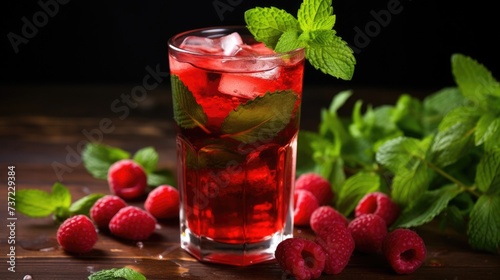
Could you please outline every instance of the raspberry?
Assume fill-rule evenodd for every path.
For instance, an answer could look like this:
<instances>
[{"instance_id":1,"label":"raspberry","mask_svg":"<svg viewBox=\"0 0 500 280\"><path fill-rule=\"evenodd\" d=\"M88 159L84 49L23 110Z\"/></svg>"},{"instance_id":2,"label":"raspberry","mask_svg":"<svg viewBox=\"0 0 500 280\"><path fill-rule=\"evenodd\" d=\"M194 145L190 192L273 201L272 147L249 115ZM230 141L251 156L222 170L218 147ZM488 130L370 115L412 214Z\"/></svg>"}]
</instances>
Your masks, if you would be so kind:
<instances>
[{"instance_id":1,"label":"raspberry","mask_svg":"<svg viewBox=\"0 0 500 280\"><path fill-rule=\"evenodd\" d=\"M368 253L381 253L382 243L387 234L387 227L384 219L378 215L372 214L365 214L355 218L349 223L348 227L355 242L355 249L358 251Z\"/></svg>"},{"instance_id":2,"label":"raspberry","mask_svg":"<svg viewBox=\"0 0 500 280\"><path fill-rule=\"evenodd\" d=\"M294 195L294 224L298 226L309 226L310 218L312 214L319 206L318 202L315 196L311 192L304 190L295 190Z\"/></svg>"},{"instance_id":3,"label":"raspberry","mask_svg":"<svg viewBox=\"0 0 500 280\"><path fill-rule=\"evenodd\" d=\"M172 186L168 185L160 185L151 191L145 201L144 205L145 209L157 219L165 219L177 217L179 213L179 193L177 189Z\"/></svg>"},{"instance_id":4,"label":"raspberry","mask_svg":"<svg viewBox=\"0 0 500 280\"><path fill-rule=\"evenodd\" d=\"M331 185L328 181L318 174L317 173L309 172L310 173L305 173L298 177L295 183L295 190L307 190L314 194L318 201L319 205L329 205L333 201L334 195Z\"/></svg>"},{"instance_id":5,"label":"raspberry","mask_svg":"<svg viewBox=\"0 0 500 280\"><path fill-rule=\"evenodd\" d=\"M154 232L156 225L156 220L151 214L144 210L135 206L126 206L118 211L111 220L109 224L109 228L112 234L119 237L130 240L144 240L148 238Z\"/></svg>"},{"instance_id":6,"label":"raspberry","mask_svg":"<svg viewBox=\"0 0 500 280\"><path fill-rule=\"evenodd\" d=\"M65 250L69 252L78 253L85 253L90 251L98 240L98 236L94 225L88 217L84 215L75 215L65 220L59 227L57 231L57 240L61 247Z\"/></svg>"},{"instance_id":7,"label":"raspberry","mask_svg":"<svg viewBox=\"0 0 500 280\"><path fill-rule=\"evenodd\" d=\"M326 256L325 253L321 247L313 241L301 238L290 238L281 242L278 245L275 252L275 257L282 270L293 276L298 280L316 279L316 278L320 277L325 265Z\"/></svg>"},{"instance_id":8,"label":"raspberry","mask_svg":"<svg viewBox=\"0 0 500 280\"><path fill-rule=\"evenodd\" d=\"M348 223L349 223L348 219L339 212L333 207L328 205L324 205L317 208L312 214L310 218L310 225L312 229L315 233L319 232L321 229L333 223L339 222L347 227Z\"/></svg>"},{"instance_id":9,"label":"raspberry","mask_svg":"<svg viewBox=\"0 0 500 280\"><path fill-rule=\"evenodd\" d=\"M132 160L128 159L123 159L112 164L109 169L107 177L109 186L112 193L126 200L131 200L139 198L145 193L147 185L147 177L145 171L139 164Z\"/></svg>"},{"instance_id":10,"label":"raspberry","mask_svg":"<svg viewBox=\"0 0 500 280\"><path fill-rule=\"evenodd\" d=\"M413 230L400 228L389 232L383 242L382 249L385 257L396 273L401 274L408 274L412 273L420 267L425 260L426 254L426 249L425 244L421 237Z\"/></svg>"},{"instance_id":11,"label":"raspberry","mask_svg":"<svg viewBox=\"0 0 500 280\"><path fill-rule=\"evenodd\" d=\"M355 209L355 217L362 216L360 215L371 213L381 216L385 221L388 227L398 218L400 212L400 208L387 194L380 192L372 192L364 196L358 203Z\"/></svg>"},{"instance_id":12,"label":"raspberry","mask_svg":"<svg viewBox=\"0 0 500 280\"><path fill-rule=\"evenodd\" d=\"M341 223L333 223L321 229L316 235L315 242L319 244L326 252L326 259L324 272L327 274L340 274L348 264L355 247L355 242L348 228Z\"/></svg>"},{"instance_id":13,"label":"raspberry","mask_svg":"<svg viewBox=\"0 0 500 280\"><path fill-rule=\"evenodd\" d=\"M113 195L106 195L96 201L90 210L90 216L98 228L104 229L108 229L108 226L111 219L120 209L127 206L127 204L124 200L117 196Z\"/></svg>"}]
</instances>

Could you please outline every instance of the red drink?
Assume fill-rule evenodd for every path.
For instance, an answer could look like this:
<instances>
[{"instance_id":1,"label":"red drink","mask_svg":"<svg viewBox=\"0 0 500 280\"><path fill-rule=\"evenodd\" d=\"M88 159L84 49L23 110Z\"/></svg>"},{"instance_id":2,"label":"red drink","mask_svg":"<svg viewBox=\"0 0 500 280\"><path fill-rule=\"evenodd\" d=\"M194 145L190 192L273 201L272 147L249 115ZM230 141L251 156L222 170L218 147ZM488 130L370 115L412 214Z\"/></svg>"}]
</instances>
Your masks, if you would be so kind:
<instances>
[{"instance_id":1,"label":"red drink","mask_svg":"<svg viewBox=\"0 0 500 280\"><path fill-rule=\"evenodd\" d=\"M226 28L193 31L178 35L170 41L169 55L175 118L177 131L178 183L181 196L181 246L200 260L237 265L249 265L274 258L274 250L279 242L292 236L293 226L293 184L295 176L296 144L299 126L304 60L303 49L284 54L275 54L261 44L253 44L251 37L242 35L244 45L235 34L220 39L218 36L228 35L234 31ZM197 37L190 43L184 42L185 38L192 35L217 38L209 41L208 46ZM237 42L228 47L224 41Z\"/></svg>"}]
</instances>

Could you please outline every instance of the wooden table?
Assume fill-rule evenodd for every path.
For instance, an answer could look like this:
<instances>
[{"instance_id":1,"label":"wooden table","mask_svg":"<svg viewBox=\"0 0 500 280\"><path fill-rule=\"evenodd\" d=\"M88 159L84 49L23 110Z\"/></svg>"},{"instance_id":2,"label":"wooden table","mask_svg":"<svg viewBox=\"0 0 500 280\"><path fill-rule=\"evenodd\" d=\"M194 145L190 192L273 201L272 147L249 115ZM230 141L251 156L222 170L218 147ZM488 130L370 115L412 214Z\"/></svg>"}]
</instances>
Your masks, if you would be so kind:
<instances>
[{"instance_id":1,"label":"wooden table","mask_svg":"<svg viewBox=\"0 0 500 280\"><path fill-rule=\"evenodd\" d=\"M154 146L160 155L159 167L175 170L175 150L170 97L168 85L163 85L151 91L138 103L126 99L135 85L71 86L44 86L1 86L0 121L0 191L1 203L0 218L6 226L1 227L0 279L32 279L24 276L30 275L34 280L55 279L86 279L93 272L103 269L129 267L136 269L151 279L292 279L284 274L274 261L248 267L236 267L199 263L179 247L179 231L177 221L161 222L151 239L140 243L119 241L106 233L99 233L99 239L92 252L79 256L69 255L59 248L55 236L57 225L51 218L30 218L17 213L15 221L8 220L7 209L7 186L6 179L8 166L15 166L17 186L16 190L30 188L49 190L57 180L69 188L74 200L90 193L99 192L108 193L107 183L90 176L79 161L78 152L82 144L92 139L133 152L144 146ZM355 253L346 269L339 276L323 275L320 279L444 279L451 280L474 279L497 279L500 269L500 256L476 252L470 249L463 237L450 232L438 232L435 226L429 225L417 229L425 241L428 251L426 263L413 274L404 276L394 274L382 258L375 256ZM334 94L343 89L340 85L329 87L306 87L303 105L302 128L315 129L319 120L319 109L327 106ZM393 102L402 91L359 88L354 90L356 99L361 98L368 103ZM311 237L310 229L295 228L296 236ZM100 129L100 122L104 119L111 119L113 129ZM65 171L58 176L52 167L58 163L66 165ZM11 254L15 252L15 261L9 264ZM15 273L7 270L15 264ZM15 244L9 245L8 240L15 240ZM417 96L427 92L414 92ZM11 222L15 223L15 227L9 228Z\"/></svg>"}]
</instances>

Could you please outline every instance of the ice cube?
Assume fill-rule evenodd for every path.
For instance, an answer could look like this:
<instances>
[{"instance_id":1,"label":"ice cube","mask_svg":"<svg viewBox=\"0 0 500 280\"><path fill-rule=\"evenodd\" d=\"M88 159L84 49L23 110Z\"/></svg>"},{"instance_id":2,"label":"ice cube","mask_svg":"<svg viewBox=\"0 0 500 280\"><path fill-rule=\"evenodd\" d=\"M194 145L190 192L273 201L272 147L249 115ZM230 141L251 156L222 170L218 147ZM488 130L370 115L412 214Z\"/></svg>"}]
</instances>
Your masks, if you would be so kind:
<instances>
[{"instance_id":1,"label":"ice cube","mask_svg":"<svg viewBox=\"0 0 500 280\"><path fill-rule=\"evenodd\" d=\"M205 37L191 36L187 36L183 41L180 46L181 49L192 51L200 52L210 54L222 53L222 50L219 39L213 39Z\"/></svg>"},{"instance_id":2,"label":"ice cube","mask_svg":"<svg viewBox=\"0 0 500 280\"><path fill-rule=\"evenodd\" d=\"M264 95L267 91L274 91L276 86L276 80L279 74L279 69L276 68L269 71L243 74L239 73L223 73L218 88L219 92L240 98L253 99L258 96Z\"/></svg>"},{"instance_id":3,"label":"ice cube","mask_svg":"<svg viewBox=\"0 0 500 280\"><path fill-rule=\"evenodd\" d=\"M227 56L233 56L240 50L243 43L241 36L236 32L235 32L228 35L216 38L211 38L195 36L189 36L184 39L180 46L181 50L182 49L210 54L219 54Z\"/></svg>"},{"instance_id":4,"label":"ice cube","mask_svg":"<svg viewBox=\"0 0 500 280\"><path fill-rule=\"evenodd\" d=\"M242 45L243 45L243 41L241 37L237 32L234 32L230 34L219 38L221 47L225 56L233 56L240 50Z\"/></svg>"}]
</instances>

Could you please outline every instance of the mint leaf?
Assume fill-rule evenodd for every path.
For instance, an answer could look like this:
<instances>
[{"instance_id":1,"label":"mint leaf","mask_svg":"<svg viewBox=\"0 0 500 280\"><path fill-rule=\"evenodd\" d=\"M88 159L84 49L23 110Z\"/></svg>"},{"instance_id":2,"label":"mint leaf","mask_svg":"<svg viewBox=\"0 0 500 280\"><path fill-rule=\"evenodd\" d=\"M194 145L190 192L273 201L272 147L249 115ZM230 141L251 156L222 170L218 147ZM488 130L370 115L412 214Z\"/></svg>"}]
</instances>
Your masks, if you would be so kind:
<instances>
[{"instance_id":1,"label":"mint leaf","mask_svg":"<svg viewBox=\"0 0 500 280\"><path fill-rule=\"evenodd\" d=\"M168 185L175 186L176 184L175 177L173 173L169 170L163 169L159 170L156 170L148 174L147 178L147 182L148 186L156 187L162 185Z\"/></svg>"},{"instance_id":2,"label":"mint leaf","mask_svg":"<svg viewBox=\"0 0 500 280\"><path fill-rule=\"evenodd\" d=\"M423 101L423 108L422 123L424 130L424 134L427 135L435 132L438 128L439 124L446 114L458 107L465 105L466 99L462 95L457 87L446 87L426 97Z\"/></svg>"},{"instance_id":3,"label":"mint leaf","mask_svg":"<svg viewBox=\"0 0 500 280\"><path fill-rule=\"evenodd\" d=\"M158 163L159 157L159 156L154 147L144 147L136 152L133 157L134 161L141 165L148 174L152 172L156 169Z\"/></svg>"},{"instance_id":4,"label":"mint leaf","mask_svg":"<svg viewBox=\"0 0 500 280\"><path fill-rule=\"evenodd\" d=\"M63 212L70 206L71 200L71 196L67 188L60 183L55 183L52 188L51 192L35 189L21 189L16 192L16 210L25 215L31 217L47 217L58 210Z\"/></svg>"},{"instance_id":5,"label":"mint leaf","mask_svg":"<svg viewBox=\"0 0 500 280\"><path fill-rule=\"evenodd\" d=\"M73 203L71 205L68 210L71 215L74 215L81 214L89 216L89 213L91 208L97 200L104 196L104 194L98 193L94 193L85 196L81 198Z\"/></svg>"},{"instance_id":6,"label":"mint leaf","mask_svg":"<svg viewBox=\"0 0 500 280\"><path fill-rule=\"evenodd\" d=\"M130 154L122 149L116 148L102 144L92 143L88 143L82 153L82 159L85 167L90 174L94 177L100 179L107 179L107 175L109 167L115 162L122 159L128 159L130 156Z\"/></svg>"},{"instance_id":7,"label":"mint leaf","mask_svg":"<svg viewBox=\"0 0 500 280\"><path fill-rule=\"evenodd\" d=\"M278 91L273 93L269 93L240 105L226 117L222 124L221 130L226 134L221 137L230 137L247 144L261 140L270 139L276 136L289 122L292 116L298 96L292 91Z\"/></svg>"},{"instance_id":8,"label":"mint leaf","mask_svg":"<svg viewBox=\"0 0 500 280\"><path fill-rule=\"evenodd\" d=\"M197 103L195 98L184 83L175 75L171 75L172 91L173 104L174 118L176 122L180 127L185 128L192 128L199 127L205 131L205 132L209 133L208 129L206 129L204 125L205 125L207 121L207 117L201 105Z\"/></svg>"},{"instance_id":9,"label":"mint leaf","mask_svg":"<svg viewBox=\"0 0 500 280\"><path fill-rule=\"evenodd\" d=\"M488 151L482 156L478 165L477 166L477 171L475 181L477 185L478 189L484 193L493 193L500 194L500 149Z\"/></svg>"},{"instance_id":10,"label":"mint leaf","mask_svg":"<svg viewBox=\"0 0 500 280\"><path fill-rule=\"evenodd\" d=\"M414 201L410 207L405 209L391 227L391 228L406 227L406 228L415 227L425 224L431 221L447 207L449 202L463 191L457 185L447 185L432 191L427 191L420 196L416 201Z\"/></svg>"},{"instance_id":11,"label":"mint leaf","mask_svg":"<svg viewBox=\"0 0 500 280\"><path fill-rule=\"evenodd\" d=\"M359 201L362 197L368 193L378 191L380 188L380 178L377 174L373 173L363 172L359 172L354 175L348 178L342 186L336 204L336 209L344 215L347 216L352 212Z\"/></svg>"},{"instance_id":12,"label":"mint leaf","mask_svg":"<svg viewBox=\"0 0 500 280\"><path fill-rule=\"evenodd\" d=\"M115 268L104 270L99 271L92 274L87 278L90 280L124 280L122 279L129 280L144 280L148 279L145 276L138 272L132 269L127 267L124 267L119 269Z\"/></svg>"},{"instance_id":13,"label":"mint leaf","mask_svg":"<svg viewBox=\"0 0 500 280\"><path fill-rule=\"evenodd\" d=\"M295 17L284 10L273 7L268 8L256 7L245 12L244 16L248 30L252 33L256 40L262 42L267 46L274 49L283 33L290 30L300 30L299 23Z\"/></svg>"},{"instance_id":14,"label":"mint leaf","mask_svg":"<svg viewBox=\"0 0 500 280\"><path fill-rule=\"evenodd\" d=\"M311 30L328 29L328 30L333 28L335 23L336 18L333 14L332 0L325 1L321 0L304 0L299 9L297 15L300 26L302 30L307 31Z\"/></svg>"},{"instance_id":15,"label":"mint leaf","mask_svg":"<svg viewBox=\"0 0 500 280\"><path fill-rule=\"evenodd\" d=\"M335 31L331 30L319 30L317 31L313 31L311 35L312 39L306 48L306 58L311 64L315 68L320 70L324 73L345 80L350 80L354 73L355 60L352 49L339 37L335 35Z\"/></svg>"},{"instance_id":16,"label":"mint leaf","mask_svg":"<svg viewBox=\"0 0 500 280\"><path fill-rule=\"evenodd\" d=\"M463 107L458 107L446 115L440 123L438 132L434 139L431 149L432 155L432 162L441 168L455 163L473 144L474 139L473 134L477 123L480 117L480 113L471 108Z\"/></svg>"},{"instance_id":17,"label":"mint leaf","mask_svg":"<svg viewBox=\"0 0 500 280\"><path fill-rule=\"evenodd\" d=\"M490 143L494 141L496 143L498 138L496 137L500 131L500 117L497 117L493 112L488 112L481 116L476 126L475 137L475 145L478 146L485 143Z\"/></svg>"},{"instance_id":18,"label":"mint leaf","mask_svg":"<svg viewBox=\"0 0 500 280\"><path fill-rule=\"evenodd\" d=\"M500 109L500 85L491 74L489 70L483 65L471 58L460 54L454 54L451 59L452 61L452 72L456 82L464 96L474 102L480 107L484 109L493 108Z\"/></svg>"},{"instance_id":19,"label":"mint leaf","mask_svg":"<svg viewBox=\"0 0 500 280\"><path fill-rule=\"evenodd\" d=\"M430 142L430 138L419 141L420 140L404 137L399 137L386 142L381 146L376 154L376 160L395 174L392 184L392 190L391 194L394 201L399 204L405 205L409 204L417 198L428 188L430 180L429 169L425 158Z\"/></svg>"},{"instance_id":20,"label":"mint leaf","mask_svg":"<svg viewBox=\"0 0 500 280\"><path fill-rule=\"evenodd\" d=\"M299 32L295 30L287 30L289 31L285 31L279 39L275 47L275 51L278 52L286 52L294 50L299 48L303 48L305 46L304 43L299 40Z\"/></svg>"},{"instance_id":21,"label":"mint leaf","mask_svg":"<svg viewBox=\"0 0 500 280\"><path fill-rule=\"evenodd\" d=\"M470 219L467 232L469 243L474 249L487 251L493 253L498 253L500 242L500 195L481 195L475 204L470 214Z\"/></svg>"}]
</instances>

